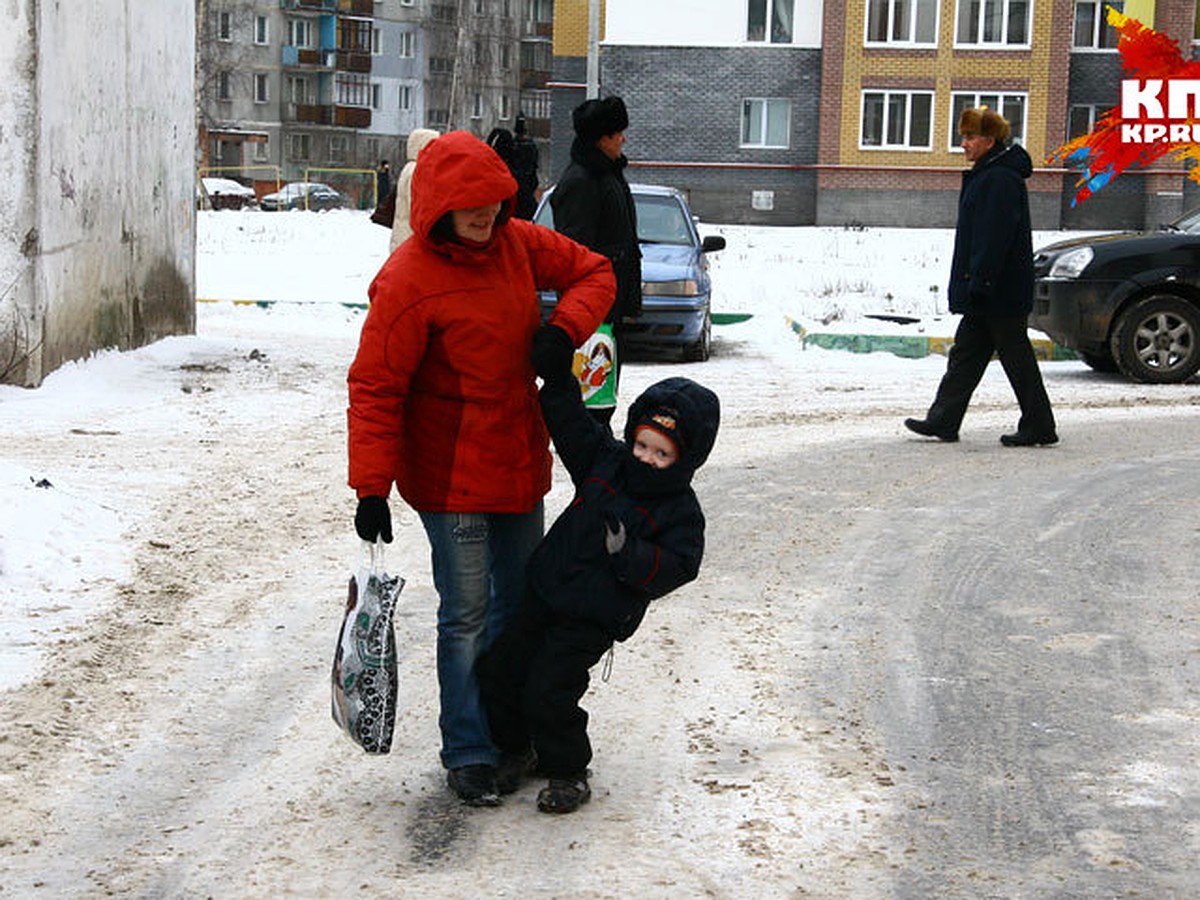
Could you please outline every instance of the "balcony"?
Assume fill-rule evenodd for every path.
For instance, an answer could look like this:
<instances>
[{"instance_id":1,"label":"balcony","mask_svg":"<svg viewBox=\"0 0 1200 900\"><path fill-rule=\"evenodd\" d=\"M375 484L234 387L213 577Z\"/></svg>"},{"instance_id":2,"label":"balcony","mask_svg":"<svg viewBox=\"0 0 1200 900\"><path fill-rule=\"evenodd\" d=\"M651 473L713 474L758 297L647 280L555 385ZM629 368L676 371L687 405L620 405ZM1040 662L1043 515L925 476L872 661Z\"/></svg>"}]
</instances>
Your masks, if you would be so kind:
<instances>
[{"instance_id":1,"label":"balcony","mask_svg":"<svg viewBox=\"0 0 1200 900\"><path fill-rule=\"evenodd\" d=\"M288 12L303 13L326 14L341 13L358 16L373 17L374 11L374 0L280 0L280 7Z\"/></svg>"},{"instance_id":2,"label":"balcony","mask_svg":"<svg viewBox=\"0 0 1200 900\"><path fill-rule=\"evenodd\" d=\"M339 48L336 52L336 70L360 73L370 73L372 69L372 57L369 50L348 50Z\"/></svg>"},{"instance_id":3,"label":"balcony","mask_svg":"<svg viewBox=\"0 0 1200 900\"><path fill-rule=\"evenodd\" d=\"M336 51L311 48L306 48L290 45L286 45L281 48L281 64L286 67L299 67L313 69L331 70L335 67L336 59Z\"/></svg>"},{"instance_id":4,"label":"balcony","mask_svg":"<svg viewBox=\"0 0 1200 900\"><path fill-rule=\"evenodd\" d=\"M307 124L356 128L369 128L372 121L372 112L370 108L335 105L321 105L288 103L285 108L284 113L287 121Z\"/></svg>"}]
</instances>

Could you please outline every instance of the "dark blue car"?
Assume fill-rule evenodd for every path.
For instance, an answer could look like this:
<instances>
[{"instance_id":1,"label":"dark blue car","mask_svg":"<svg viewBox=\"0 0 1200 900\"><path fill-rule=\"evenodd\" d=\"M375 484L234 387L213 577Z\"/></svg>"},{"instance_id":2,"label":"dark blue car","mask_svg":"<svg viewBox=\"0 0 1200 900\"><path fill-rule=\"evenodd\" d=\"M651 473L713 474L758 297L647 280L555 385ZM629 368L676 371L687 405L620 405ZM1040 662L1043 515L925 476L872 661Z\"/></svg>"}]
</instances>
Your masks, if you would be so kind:
<instances>
[{"instance_id":1,"label":"dark blue car","mask_svg":"<svg viewBox=\"0 0 1200 900\"><path fill-rule=\"evenodd\" d=\"M642 258L642 314L624 325L627 346L651 349L667 348L680 351L685 360L707 361L711 351L711 282L706 254L725 248L725 237L711 236L701 239L686 199L679 190L663 186L632 184L630 188L635 201ZM542 198L534 219L537 223L554 229L553 212L549 200L553 187ZM544 318L557 302L557 294L545 291L541 297Z\"/></svg>"}]
</instances>

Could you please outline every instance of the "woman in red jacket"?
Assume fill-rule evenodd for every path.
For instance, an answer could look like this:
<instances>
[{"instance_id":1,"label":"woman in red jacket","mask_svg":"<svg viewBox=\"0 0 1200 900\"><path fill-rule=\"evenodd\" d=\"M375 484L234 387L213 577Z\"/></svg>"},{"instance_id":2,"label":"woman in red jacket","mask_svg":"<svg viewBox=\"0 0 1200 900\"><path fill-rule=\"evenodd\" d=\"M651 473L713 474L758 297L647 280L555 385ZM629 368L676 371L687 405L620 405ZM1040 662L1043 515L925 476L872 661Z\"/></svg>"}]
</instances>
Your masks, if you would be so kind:
<instances>
[{"instance_id":1,"label":"woman in red jacket","mask_svg":"<svg viewBox=\"0 0 1200 900\"><path fill-rule=\"evenodd\" d=\"M440 697L441 759L451 788L469 805L498 804L497 766L503 763L492 744L473 669L476 658L498 634L524 594L526 560L543 533L543 498L550 485L551 457L529 356L532 336L540 322L539 289L557 290L561 296L551 319L579 345L597 328L614 299L615 281L607 259L550 230L511 217L517 186L505 164L491 148L467 132L451 132L430 143L419 157L412 184L412 237L391 255L369 287L370 307L349 374L348 444L350 484L359 499L354 525L362 540L393 539L387 498L394 483L402 499L419 514L431 546L434 583L439 595L437 657Z\"/></svg>"}]
</instances>

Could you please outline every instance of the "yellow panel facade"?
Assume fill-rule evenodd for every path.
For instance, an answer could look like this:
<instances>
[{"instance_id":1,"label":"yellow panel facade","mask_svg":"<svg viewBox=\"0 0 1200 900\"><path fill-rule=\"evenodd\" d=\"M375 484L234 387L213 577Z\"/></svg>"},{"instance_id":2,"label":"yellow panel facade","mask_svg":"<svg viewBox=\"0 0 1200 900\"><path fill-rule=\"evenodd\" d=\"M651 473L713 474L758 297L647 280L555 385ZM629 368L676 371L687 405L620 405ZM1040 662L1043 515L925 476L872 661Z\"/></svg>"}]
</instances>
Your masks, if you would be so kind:
<instances>
[{"instance_id":1,"label":"yellow panel facade","mask_svg":"<svg viewBox=\"0 0 1200 900\"><path fill-rule=\"evenodd\" d=\"M590 0L555 0L554 11L553 52L555 56L576 57L586 57L587 53ZM604 39L605 1L600 1L600 40Z\"/></svg>"},{"instance_id":2,"label":"yellow panel facade","mask_svg":"<svg viewBox=\"0 0 1200 900\"><path fill-rule=\"evenodd\" d=\"M995 90L1028 93L1024 145L1036 164L1052 149L1045 146L1053 10L1054 4L1045 0L1034 4L1031 50L955 50L956 0L941 0L937 47L918 50L864 48L866 6L865 0L847 0L844 39L843 95L845 104L841 123L839 163L849 165L921 167L961 167L962 154L950 151L952 89ZM887 89L889 80L894 80L896 90L931 86L935 92L933 113L931 150L860 150L861 98L865 86Z\"/></svg>"}]
</instances>

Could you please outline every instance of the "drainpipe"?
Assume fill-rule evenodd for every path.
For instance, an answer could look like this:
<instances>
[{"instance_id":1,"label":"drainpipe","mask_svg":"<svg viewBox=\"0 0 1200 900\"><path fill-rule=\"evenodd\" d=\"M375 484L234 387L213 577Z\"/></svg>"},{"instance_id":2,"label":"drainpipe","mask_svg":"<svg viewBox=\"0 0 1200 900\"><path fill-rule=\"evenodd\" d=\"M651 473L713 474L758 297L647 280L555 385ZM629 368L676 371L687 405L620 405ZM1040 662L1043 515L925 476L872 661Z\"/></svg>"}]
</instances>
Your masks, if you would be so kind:
<instances>
[{"instance_id":1,"label":"drainpipe","mask_svg":"<svg viewBox=\"0 0 1200 900\"><path fill-rule=\"evenodd\" d=\"M586 99L593 99L599 96L599 60L600 0L589 0L589 12L587 58L587 74Z\"/></svg>"}]
</instances>

